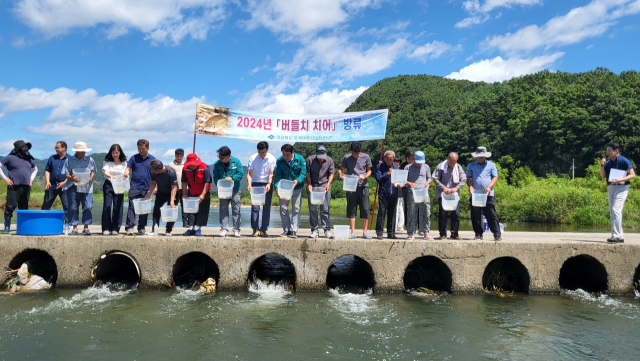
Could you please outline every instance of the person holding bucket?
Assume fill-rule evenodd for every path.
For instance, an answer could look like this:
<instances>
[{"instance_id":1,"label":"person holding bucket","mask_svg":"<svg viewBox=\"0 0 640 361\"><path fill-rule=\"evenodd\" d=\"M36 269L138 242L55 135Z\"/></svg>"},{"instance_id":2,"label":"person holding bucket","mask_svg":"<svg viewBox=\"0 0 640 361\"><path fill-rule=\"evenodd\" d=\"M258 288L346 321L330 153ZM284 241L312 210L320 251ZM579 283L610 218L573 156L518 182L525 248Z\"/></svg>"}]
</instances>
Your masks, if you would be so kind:
<instances>
[{"instance_id":1,"label":"person holding bucket","mask_svg":"<svg viewBox=\"0 0 640 361\"><path fill-rule=\"evenodd\" d=\"M425 154L421 151L415 151L414 163L406 166L404 170L408 170L407 180L403 192L406 192L407 208L407 239L411 240L416 229L416 225L418 225L420 234L424 234L424 239L434 240L429 234L430 228L430 203L428 193L426 195L426 201L417 203L414 191L418 189L429 188L431 180L431 174L429 166L425 162Z\"/></svg>"},{"instance_id":2,"label":"person holding bucket","mask_svg":"<svg viewBox=\"0 0 640 361\"><path fill-rule=\"evenodd\" d=\"M183 202L185 198L197 198L199 203L198 209L197 213L191 213L188 215L189 229L182 235L187 236L202 236L201 227L207 226L210 207L211 197L210 195L212 179L212 175L209 167L194 153L187 155L187 160L184 164L182 179L182 191Z\"/></svg>"},{"instance_id":3,"label":"person holding bucket","mask_svg":"<svg viewBox=\"0 0 640 361\"><path fill-rule=\"evenodd\" d=\"M131 182L128 197L129 201L126 225L126 229L127 235L133 235L133 229L136 224L136 217L134 205L134 200L144 198L151 181L150 162L156 158L149 153L149 140L141 139L137 143L138 153L128 160L125 176L130 177ZM146 235L145 229L147 224L148 214L141 214L138 218L138 230L137 235Z\"/></svg>"},{"instance_id":4,"label":"person holding bucket","mask_svg":"<svg viewBox=\"0 0 640 361\"><path fill-rule=\"evenodd\" d=\"M362 152L361 143L356 141L351 144L351 153L344 156L340 164L339 175L341 180L345 180L345 175L344 170L346 169L348 175L352 175L358 177L358 182L356 190L352 192L347 192L347 217L350 223L350 238L355 238L355 219L358 207L360 211L360 217L363 223L363 238L370 240L371 236L367 234L369 211L369 190L367 180L372 175L372 163L368 154Z\"/></svg>"},{"instance_id":5,"label":"person holding bucket","mask_svg":"<svg viewBox=\"0 0 640 361\"><path fill-rule=\"evenodd\" d=\"M327 155L326 147L323 145L318 145L315 154L308 157L306 161L307 179L307 183L309 214L311 229L311 234L310 238L318 238L318 208L321 207L321 221L325 237L329 239L333 239L333 234L331 233L330 214L331 184L334 178L335 166L333 159ZM321 205L312 204L311 192L313 191L313 188L322 188L325 192L324 200Z\"/></svg>"},{"instance_id":6,"label":"person holding bucket","mask_svg":"<svg viewBox=\"0 0 640 361\"><path fill-rule=\"evenodd\" d=\"M145 200L149 200L156 190L156 198L154 203L152 232L147 233L148 236L157 236L161 215L161 207L167 203L171 208L175 208L175 198L178 190L177 183L177 176L175 172L172 168L164 166L160 160L155 159L150 162L150 167L151 175L149 188L145 195ZM166 222L166 236L170 236L175 222Z\"/></svg>"},{"instance_id":7,"label":"person holding bucket","mask_svg":"<svg viewBox=\"0 0 640 361\"><path fill-rule=\"evenodd\" d=\"M248 172L247 176L248 184L247 190L251 193L253 187L264 187L266 192L265 197L265 202L263 206L252 205L251 212L251 226L253 230L252 236L257 237L268 237L267 232L269 226L270 218L271 201L273 190L271 186L272 185L276 164L276 158L268 152L269 146L267 141L262 141L257 144L257 152L250 157L248 161ZM260 207L262 207L262 218L259 223L260 211Z\"/></svg>"},{"instance_id":8,"label":"person holding bucket","mask_svg":"<svg viewBox=\"0 0 640 361\"><path fill-rule=\"evenodd\" d=\"M302 197L302 190L306 176L306 164L305 160L301 155L294 152L293 145L286 144L281 147L282 156L277 159L275 172L274 187L279 198L280 210L283 232L279 237L285 237L296 238L300 220L300 212ZM282 193L286 192L282 185L283 181L293 181L293 190L290 197L286 198ZM291 200L292 206L292 213L291 218L288 210L289 200Z\"/></svg>"},{"instance_id":9,"label":"person holding bucket","mask_svg":"<svg viewBox=\"0 0 640 361\"><path fill-rule=\"evenodd\" d=\"M398 202L398 191L402 185L395 185L391 183L391 175L394 170L399 170L398 166L394 163L395 153L390 150L384 153L384 162L377 165L375 175L378 184L379 206L376 222L376 231L378 239L383 239L383 228L386 214L387 220L386 226L388 238L393 239L398 238L395 234L396 224L396 210Z\"/></svg>"},{"instance_id":10,"label":"person holding bucket","mask_svg":"<svg viewBox=\"0 0 640 361\"><path fill-rule=\"evenodd\" d=\"M240 238L241 218L241 197L240 184L244 174L244 170L242 164L239 159L231 156L231 151L229 147L224 146L217 150L219 160L213 164L213 182L217 185L219 180L223 180L227 182L233 181L233 187L232 194L230 199L224 199L219 197L219 219L221 227L220 236L225 237L228 232L227 228L229 219L229 204L231 204L234 236Z\"/></svg>"},{"instance_id":11,"label":"person holding bucket","mask_svg":"<svg viewBox=\"0 0 640 361\"><path fill-rule=\"evenodd\" d=\"M13 213L16 207L21 210L28 209L32 183L37 173L37 168L34 158L30 155L29 151L32 147L31 143L27 143L22 140L14 142L14 149L5 157L0 162L0 176L7 184L7 189L6 202L4 216L4 233L9 233ZM7 177L2 171L3 166L7 167L9 175Z\"/></svg>"},{"instance_id":12,"label":"person holding bucket","mask_svg":"<svg viewBox=\"0 0 640 361\"><path fill-rule=\"evenodd\" d=\"M450 227L451 233L451 239L458 240L463 239L458 235L459 227L460 206L459 197L459 190L466 184L467 178L465 173L461 166L457 163L458 159L458 153L452 152L448 155L446 160L437 165L432 175L432 177L436 185L435 195L438 200L439 206L439 218L438 222L439 234L439 240L445 240L447 233L447 218L450 217L451 223ZM458 202L455 211L445 211L442 204L443 198L443 192L445 195L458 194Z\"/></svg>"},{"instance_id":13,"label":"person holding bucket","mask_svg":"<svg viewBox=\"0 0 640 361\"><path fill-rule=\"evenodd\" d=\"M473 207L473 199L471 199L472 206L470 211L471 215L472 226L475 234L474 240L482 240L484 232L482 222L482 213L486 218L491 232L493 233L495 241L501 241L501 232L494 201L494 186L498 179L498 171L496 165L487 159L491 157L491 153L487 151L486 147L478 147L476 151L470 154L477 160L468 165L466 170L467 180L470 194L473 195L474 191L484 192L487 196L486 206L482 207Z\"/></svg>"},{"instance_id":14,"label":"person holding bucket","mask_svg":"<svg viewBox=\"0 0 640 361\"><path fill-rule=\"evenodd\" d=\"M103 194L104 200L102 218L102 229L103 235L118 235L121 225L122 227L123 213L124 193L117 194L115 190L112 182L116 181L117 177L122 177L119 179L124 180L124 176L127 166L127 159L119 144L113 144L106 155L104 161L102 169L105 179L103 186Z\"/></svg>"},{"instance_id":15,"label":"person holding bucket","mask_svg":"<svg viewBox=\"0 0 640 361\"><path fill-rule=\"evenodd\" d=\"M67 168L71 172L66 177L72 181L65 184L67 191L69 208L68 219L73 229L71 235L78 235L79 211L79 206L82 205L82 223L84 224L83 235L92 235L88 228L92 221L93 193L93 179L97 170L95 162L91 157L86 156L86 153L92 150L92 148L88 148L86 142L77 142L71 150L76 154L67 159ZM88 173L88 180L83 178Z\"/></svg>"}]
</instances>

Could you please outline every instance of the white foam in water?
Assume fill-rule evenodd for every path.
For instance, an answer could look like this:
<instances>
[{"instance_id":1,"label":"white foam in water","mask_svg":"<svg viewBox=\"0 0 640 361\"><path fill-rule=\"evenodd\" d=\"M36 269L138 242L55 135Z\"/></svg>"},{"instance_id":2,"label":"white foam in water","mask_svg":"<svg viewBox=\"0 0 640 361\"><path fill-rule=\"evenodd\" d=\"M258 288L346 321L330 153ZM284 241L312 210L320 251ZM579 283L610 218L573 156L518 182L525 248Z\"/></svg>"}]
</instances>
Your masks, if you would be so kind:
<instances>
[{"instance_id":1,"label":"white foam in water","mask_svg":"<svg viewBox=\"0 0 640 361\"><path fill-rule=\"evenodd\" d=\"M289 301L290 300L289 296L293 293L290 291L286 290L284 284L267 284L259 280L254 281L256 282L249 282L249 292L258 295L257 299L252 300L252 303L257 301L261 304L270 306L273 305L279 305Z\"/></svg>"},{"instance_id":2,"label":"white foam in water","mask_svg":"<svg viewBox=\"0 0 640 361\"><path fill-rule=\"evenodd\" d=\"M605 309L609 309L619 316L635 319L639 318L640 307L631 303L627 303L617 299L613 299L609 296L605 294L595 293L590 293L581 289L575 290L562 290L562 294L583 302L587 302L594 303L598 308ZM625 313L623 314L617 311L624 311ZM630 310L631 314L625 312Z\"/></svg>"},{"instance_id":3,"label":"white foam in water","mask_svg":"<svg viewBox=\"0 0 640 361\"><path fill-rule=\"evenodd\" d=\"M379 300L373 296L373 291L370 289L363 294L343 293L337 289L329 289L328 291L332 297L328 301L330 305L342 314L347 319L354 321L359 324L363 325L378 322L387 323L387 318L393 313L388 310L383 310L379 305Z\"/></svg>"},{"instance_id":4,"label":"white foam in water","mask_svg":"<svg viewBox=\"0 0 640 361\"><path fill-rule=\"evenodd\" d=\"M412 296L421 298L428 301L436 301L440 299L442 293L437 292L430 294L413 290L412 290L408 293Z\"/></svg>"},{"instance_id":5,"label":"white foam in water","mask_svg":"<svg viewBox=\"0 0 640 361\"><path fill-rule=\"evenodd\" d=\"M82 291L69 298L60 297L59 299L55 300L43 307L35 307L28 311L29 314L34 314L49 313L64 310L73 309L90 306L89 307L97 306L102 307L103 304L126 297L126 296L135 291L135 289L116 291L111 290L107 284L99 287L91 287Z\"/></svg>"}]
</instances>

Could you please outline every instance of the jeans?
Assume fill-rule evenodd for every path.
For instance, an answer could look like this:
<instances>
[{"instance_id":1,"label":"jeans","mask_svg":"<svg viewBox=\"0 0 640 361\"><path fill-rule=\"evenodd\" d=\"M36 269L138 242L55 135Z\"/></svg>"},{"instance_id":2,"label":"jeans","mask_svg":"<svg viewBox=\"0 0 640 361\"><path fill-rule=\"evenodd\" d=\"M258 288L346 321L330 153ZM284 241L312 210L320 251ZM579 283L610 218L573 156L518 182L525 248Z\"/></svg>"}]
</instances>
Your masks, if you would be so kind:
<instances>
[{"instance_id":1,"label":"jeans","mask_svg":"<svg viewBox=\"0 0 640 361\"><path fill-rule=\"evenodd\" d=\"M487 196L487 202L485 207L475 207L471 206L471 217L472 225L474 232L476 236L482 236L484 232L482 222L482 213L486 217L490 230L493 234L495 238L501 238L501 232L498 217L495 209L494 196Z\"/></svg>"},{"instance_id":2,"label":"jeans","mask_svg":"<svg viewBox=\"0 0 640 361\"><path fill-rule=\"evenodd\" d=\"M309 213L311 229L313 231L317 231L319 226L318 221L318 207L321 211L321 220L323 229L326 231L330 230L331 226L330 221L330 206L331 192L330 190L325 194L325 198L323 203L319 205L315 205L311 204L310 196L308 199Z\"/></svg>"},{"instance_id":3,"label":"jeans","mask_svg":"<svg viewBox=\"0 0 640 361\"><path fill-rule=\"evenodd\" d=\"M262 221L260 226L259 220L260 212L260 206L252 206L251 213L251 226L253 230L267 231L269 226L270 218L271 201L273 192L273 188L272 186L265 196L265 203L262 207ZM267 183L252 182L252 187L259 187L266 186Z\"/></svg>"},{"instance_id":4,"label":"jeans","mask_svg":"<svg viewBox=\"0 0 640 361\"><path fill-rule=\"evenodd\" d=\"M65 226L68 222L67 214L68 210L68 194L67 190L65 190L61 189L53 189L45 190L44 200L42 205L41 210L50 210L53 204L57 197L59 197L63 208L64 213L64 220Z\"/></svg>"},{"instance_id":5,"label":"jeans","mask_svg":"<svg viewBox=\"0 0 640 361\"><path fill-rule=\"evenodd\" d=\"M299 227L300 221L300 213L302 197L302 188L298 189L294 189L290 200L285 200L281 198L279 199L280 209L280 215L282 223L283 230L286 232L292 231L293 232L297 232ZM291 200L292 206L292 213L291 218L288 209L289 203Z\"/></svg>"},{"instance_id":6,"label":"jeans","mask_svg":"<svg viewBox=\"0 0 640 361\"><path fill-rule=\"evenodd\" d=\"M241 191L239 190L232 193L232 199L219 199L220 204L219 215L219 220L221 225L221 229L226 231L227 229L229 218L229 204L231 204L232 211L233 225L233 230L239 232L241 227L241 216L240 212L241 206Z\"/></svg>"},{"instance_id":7,"label":"jeans","mask_svg":"<svg viewBox=\"0 0 640 361\"><path fill-rule=\"evenodd\" d=\"M625 201L628 195L628 185L608 185L608 200L610 212L611 226L611 232L613 238L623 238L622 217L622 213Z\"/></svg>"},{"instance_id":8,"label":"jeans","mask_svg":"<svg viewBox=\"0 0 640 361\"><path fill-rule=\"evenodd\" d=\"M385 221L385 214L387 218L386 226L387 230L387 234L390 236L395 235L396 217L396 210L398 203L398 197L387 196L379 195L379 205L378 214L376 220L376 232L380 237L383 233L384 219Z\"/></svg>"},{"instance_id":9,"label":"jeans","mask_svg":"<svg viewBox=\"0 0 640 361\"><path fill-rule=\"evenodd\" d=\"M129 206L127 215L126 230L133 229L136 224L136 216L134 207L133 200L136 199L144 198L147 191L147 189L137 189L131 188L129 191ZM138 230L144 230L147 224L148 214L138 216Z\"/></svg>"},{"instance_id":10,"label":"jeans","mask_svg":"<svg viewBox=\"0 0 640 361\"><path fill-rule=\"evenodd\" d=\"M451 229L451 237L458 236L460 217L460 203L459 201L455 211L444 211L442 207L442 197L438 198L439 208L439 217L438 224L439 232L440 236L446 236L447 232L447 221L449 217L451 221L450 231Z\"/></svg>"},{"instance_id":11,"label":"jeans","mask_svg":"<svg viewBox=\"0 0 640 361\"><path fill-rule=\"evenodd\" d=\"M430 202L424 203L415 203L412 190L407 190L407 207L408 211L407 218L408 225L407 228L407 232L408 236L412 236L416 229L416 225L418 225L420 233L428 234L430 230Z\"/></svg>"},{"instance_id":12,"label":"jeans","mask_svg":"<svg viewBox=\"0 0 640 361\"><path fill-rule=\"evenodd\" d=\"M124 194L115 194L112 183L108 180L105 180L103 187L103 192L104 198L102 218L102 231L114 232L113 231L119 232L122 225L123 217L123 212Z\"/></svg>"},{"instance_id":13,"label":"jeans","mask_svg":"<svg viewBox=\"0 0 640 361\"><path fill-rule=\"evenodd\" d=\"M67 217L71 226L77 227L79 223L79 206L82 205L82 223L89 226L92 222L93 193L81 193L77 192L77 187L74 185L69 188L67 192L69 207L68 215Z\"/></svg>"},{"instance_id":14,"label":"jeans","mask_svg":"<svg viewBox=\"0 0 640 361\"><path fill-rule=\"evenodd\" d=\"M10 220L16 207L21 210L27 210L29 206L30 193L31 187L28 185L14 185L10 186L7 186L7 192L5 210L4 217L5 215L5 222L8 218Z\"/></svg>"}]
</instances>

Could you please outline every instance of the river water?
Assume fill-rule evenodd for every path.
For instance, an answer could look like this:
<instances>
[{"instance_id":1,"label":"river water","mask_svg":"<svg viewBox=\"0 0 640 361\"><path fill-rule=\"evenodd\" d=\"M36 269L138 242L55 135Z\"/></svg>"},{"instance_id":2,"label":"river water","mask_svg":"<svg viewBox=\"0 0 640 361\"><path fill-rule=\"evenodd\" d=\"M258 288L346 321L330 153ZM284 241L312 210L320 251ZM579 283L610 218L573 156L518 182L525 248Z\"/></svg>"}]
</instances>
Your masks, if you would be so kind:
<instances>
[{"instance_id":1,"label":"river water","mask_svg":"<svg viewBox=\"0 0 640 361\"><path fill-rule=\"evenodd\" d=\"M220 292L209 295L199 295L190 291L154 290L111 291L105 287L82 290L57 289L31 294L0 294L0 360L46 359L57 360L79 359L112 360L314 360L578 360L629 360L638 357L640 346L637 337L640 330L640 301L632 297L616 297L592 295L579 290L558 295L520 295L504 298L488 295L467 295L445 294L422 297L410 294L341 294L337 292L287 292L278 287L254 287L248 292Z\"/></svg>"}]
</instances>

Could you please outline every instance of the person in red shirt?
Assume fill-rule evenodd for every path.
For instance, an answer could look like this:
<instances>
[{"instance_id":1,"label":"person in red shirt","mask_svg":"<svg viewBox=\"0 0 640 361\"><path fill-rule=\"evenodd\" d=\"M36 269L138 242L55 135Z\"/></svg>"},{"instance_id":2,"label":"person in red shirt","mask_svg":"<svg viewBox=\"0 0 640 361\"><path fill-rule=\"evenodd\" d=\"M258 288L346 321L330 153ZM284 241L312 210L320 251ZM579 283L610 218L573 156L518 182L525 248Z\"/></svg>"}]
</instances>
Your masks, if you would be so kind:
<instances>
[{"instance_id":1,"label":"person in red shirt","mask_svg":"<svg viewBox=\"0 0 640 361\"><path fill-rule=\"evenodd\" d=\"M190 228L182 235L187 236L202 236L201 227L207 226L210 208L212 175L210 168L194 153L187 155L187 160L184 164L182 175L182 198L195 197L199 198L199 211L195 214L189 214L188 219L188 224Z\"/></svg>"}]
</instances>

